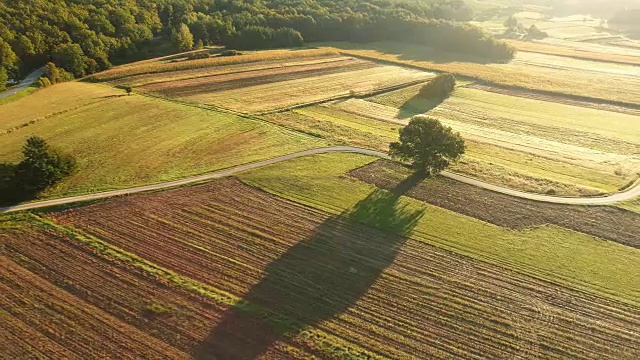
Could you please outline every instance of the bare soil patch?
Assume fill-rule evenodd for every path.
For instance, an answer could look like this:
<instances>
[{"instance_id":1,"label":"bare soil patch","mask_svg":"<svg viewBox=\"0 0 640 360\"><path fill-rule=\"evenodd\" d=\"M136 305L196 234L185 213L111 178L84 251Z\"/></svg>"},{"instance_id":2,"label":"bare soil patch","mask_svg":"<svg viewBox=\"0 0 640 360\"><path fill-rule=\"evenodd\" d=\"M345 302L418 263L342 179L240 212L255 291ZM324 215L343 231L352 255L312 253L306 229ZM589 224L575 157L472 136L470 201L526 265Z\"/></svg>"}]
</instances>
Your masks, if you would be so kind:
<instances>
[{"instance_id":1,"label":"bare soil patch","mask_svg":"<svg viewBox=\"0 0 640 360\"><path fill-rule=\"evenodd\" d=\"M580 206L543 203L509 196L442 177L427 179L411 190L407 195L416 199L497 225L518 230L551 224L613 241L636 248L640 248L640 234L637 230L640 222L640 215L633 212L610 206ZM384 189L391 189L410 174L410 170L397 163L385 160L380 160L353 171L348 175Z\"/></svg>"},{"instance_id":2,"label":"bare soil patch","mask_svg":"<svg viewBox=\"0 0 640 360\"><path fill-rule=\"evenodd\" d=\"M334 335L344 344L355 344L380 356L391 358L588 358L615 359L636 357L640 344L640 317L636 308L557 285L462 256L392 233L383 232L354 221L354 213L364 216L382 216L400 229L408 226L414 214L394 209L394 198L376 190L351 212L335 216L275 197L233 179L226 179L207 184L157 193L112 199L97 204L50 214L55 221L80 229L181 274L227 291L295 321L280 320L286 331L264 334L265 319L245 316L239 311L230 310L191 355L197 357L254 358L271 350L275 341L285 341L288 346L324 358L338 356L334 341L319 347L309 341L309 326Z\"/></svg>"},{"instance_id":3,"label":"bare soil patch","mask_svg":"<svg viewBox=\"0 0 640 360\"><path fill-rule=\"evenodd\" d=\"M131 266L108 259L94 252L88 247L57 232L37 227L25 228L4 231L1 235L4 253L0 260L0 303L5 316L3 322L4 330L0 336L0 358L31 358L39 354L46 357L71 358L114 358L123 359L158 358L187 359L218 323L229 307L178 288L161 278L154 278ZM277 343L265 354L265 358L279 359L290 355L282 343ZM246 334L234 334L235 341L241 341ZM263 328L260 333L267 336L269 328Z\"/></svg>"}]
</instances>

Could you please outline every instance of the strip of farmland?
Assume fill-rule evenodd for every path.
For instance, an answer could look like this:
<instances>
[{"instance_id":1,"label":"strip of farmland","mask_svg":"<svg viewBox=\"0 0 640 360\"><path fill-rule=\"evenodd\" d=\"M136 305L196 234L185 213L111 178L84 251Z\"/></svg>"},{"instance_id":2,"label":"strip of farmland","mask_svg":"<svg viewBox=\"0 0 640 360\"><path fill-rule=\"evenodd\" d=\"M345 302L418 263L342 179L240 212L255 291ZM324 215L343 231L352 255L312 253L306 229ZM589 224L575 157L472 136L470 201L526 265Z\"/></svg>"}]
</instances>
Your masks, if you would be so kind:
<instances>
[{"instance_id":1,"label":"strip of farmland","mask_svg":"<svg viewBox=\"0 0 640 360\"><path fill-rule=\"evenodd\" d=\"M344 57L339 61L327 62L297 66L290 66L251 71L238 72L229 74L201 77L191 79L158 83L143 86L137 89L145 92L149 92L163 96L182 98L197 95L236 89L264 84L268 84L298 79L372 68L377 66L376 63Z\"/></svg>"},{"instance_id":2,"label":"strip of farmland","mask_svg":"<svg viewBox=\"0 0 640 360\"><path fill-rule=\"evenodd\" d=\"M171 285L165 278L154 278L120 262L100 256L91 249L66 235L38 226L27 225L15 230L3 230L2 239L5 252L0 261L0 301L3 317L3 330L0 334L0 358L30 358L40 356L62 358L159 358L186 359L204 341L212 328L219 324L230 305L218 303ZM295 356L306 357L304 350L289 347L285 342L278 342L266 353L265 358L278 359ZM148 307L153 304L165 310L155 313ZM235 341L242 341L243 333L233 334ZM263 336L268 336L269 327L261 329Z\"/></svg>"},{"instance_id":3,"label":"strip of farmland","mask_svg":"<svg viewBox=\"0 0 640 360\"><path fill-rule=\"evenodd\" d=\"M394 66L381 66L368 63L353 65L357 68L334 69L327 74L324 70L320 70L316 73L309 73L303 78L298 75L285 75L280 81L272 82L271 77L266 75L249 84L239 80L228 85L229 90L208 92L201 92L202 87L207 85L201 84L194 86L192 95L178 97L179 99L191 102L217 106L241 112L256 112L271 111L300 105L316 103L355 94L361 95L401 85L424 81L433 77L432 73L402 68ZM167 94L172 93L167 89Z\"/></svg>"},{"instance_id":4,"label":"strip of farmland","mask_svg":"<svg viewBox=\"0 0 640 360\"><path fill-rule=\"evenodd\" d=\"M640 222L640 214L608 206L579 206L548 204L511 197L444 178L437 178L424 181L406 194L416 199L488 222L501 226L519 230L552 224L613 241L636 248L640 248L640 233L636 231L636 224ZM407 176L411 174L409 169L390 161L380 160L348 173L353 177L381 188L391 190Z\"/></svg>"},{"instance_id":5,"label":"strip of farmland","mask_svg":"<svg viewBox=\"0 0 640 360\"><path fill-rule=\"evenodd\" d=\"M127 84L136 87L156 83L189 79L194 78L242 72L270 69L283 67L300 66L325 63L330 63L336 61L344 61L346 57L335 55L328 55L326 56L308 57L288 59L272 60L268 60L252 63L245 64L245 63L215 66L203 68L180 70L162 73L143 74L121 78L107 82L113 85Z\"/></svg>"},{"instance_id":6,"label":"strip of farmland","mask_svg":"<svg viewBox=\"0 0 640 360\"><path fill-rule=\"evenodd\" d=\"M109 200L102 203L50 214L56 222L77 228L180 274L224 290L300 322L299 331L311 325L387 358L495 358L522 357L539 358L616 359L637 357L640 346L640 315L635 307L552 284L496 266L466 258L405 237L379 231L353 221L353 217L382 215L397 228L406 231L418 214L409 212L390 214L384 210L394 199L382 192L374 192L350 212L335 216L274 197L230 178L200 186ZM197 349L196 355L214 354L223 357L257 357L282 338L266 338L255 330L263 321L230 310ZM227 341L234 334L245 339L231 347ZM302 336L289 331L285 338Z\"/></svg>"},{"instance_id":7,"label":"strip of farmland","mask_svg":"<svg viewBox=\"0 0 640 360\"><path fill-rule=\"evenodd\" d=\"M337 51L329 49L306 49L304 50L272 50L256 52L235 56L217 56L209 58L196 60L170 61L169 62L153 60L142 61L117 67L93 75L87 80L98 81L111 81L136 75L160 73L192 69L197 69L243 63L246 64L269 60L287 59L336 55Z\"/></svg>"},{"instance_id":8,"label":"strip of farmland","mask_svg":"<svg viewBox=\"0 0 640 360\"><path fill-rule=\"evenodd\" d=\"M452 168L455 172L507 187L521 189L528 192L561 194L566 195L593 195L615 191L624 186L630 181L609 171L604 172L581 166L568 164L565 162L472 140L466 138L467 152L461 161ZM281 113L271 114L265 118L274 123L301 131L337 143L348 143L360 147L386 151L390 142L397 141L399 129L406 124L405 114L410 113L415 114L415 108L397 109L382 107L357 98L320 105L301 108ZM371 113L370 108L376 108Z\"/></svg>"}]
</instances>

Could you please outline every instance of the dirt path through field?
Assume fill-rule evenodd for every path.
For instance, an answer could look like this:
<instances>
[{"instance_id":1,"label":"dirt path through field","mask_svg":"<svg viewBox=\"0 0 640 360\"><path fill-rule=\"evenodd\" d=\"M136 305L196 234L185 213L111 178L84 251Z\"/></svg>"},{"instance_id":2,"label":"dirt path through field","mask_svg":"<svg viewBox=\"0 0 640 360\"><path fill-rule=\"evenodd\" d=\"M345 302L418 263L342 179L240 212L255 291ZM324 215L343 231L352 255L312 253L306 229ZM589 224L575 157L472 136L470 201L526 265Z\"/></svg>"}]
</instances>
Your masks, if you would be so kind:
<instances>
[{"instance_id":1,"label":"dirt path through field","mask_svg":"<svg viewBox=\"0 0 640 360\"><path fill-rule=\"evenodd\" d=\"M211 173L178 180L143 186L71 197L36 202L0 208L0 213L19 211L100 199L149 191L165 189L230 176L240 172L265 166L305 156L336 152L355 153L390 159L387 153L377 151L347 146L337 146L333 147L320 148L303 151L265 160L216 171ZM503 187L449 172L442 172L442 176L464 183L511 196L542 202L561 204L584 205L605 205L632 199L640 195L640 179L624 191L601 197L560 197L529 193Z\"/></svg>"}]
</instances>

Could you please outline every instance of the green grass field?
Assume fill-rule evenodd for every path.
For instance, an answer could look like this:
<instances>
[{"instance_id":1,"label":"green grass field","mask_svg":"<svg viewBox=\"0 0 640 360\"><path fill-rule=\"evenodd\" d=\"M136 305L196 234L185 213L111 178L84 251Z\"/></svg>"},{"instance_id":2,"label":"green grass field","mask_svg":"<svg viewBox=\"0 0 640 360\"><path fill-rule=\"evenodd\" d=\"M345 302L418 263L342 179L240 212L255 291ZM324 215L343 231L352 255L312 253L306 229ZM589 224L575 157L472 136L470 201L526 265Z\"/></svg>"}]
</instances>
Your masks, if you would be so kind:
<instances>
[{"instance_id":1,"label":"green grass field","mask_svg":"<svg viewBox=\"0 0 640 360\"><path fill-rule=\"evenodd\" d=\"M14 130L0 134L0 161L17 162L21 159L20 148L29 135L40 135L52 145L77 158L79 169L75 174L42 194L42 198L66 196L127 187L176 179L324 145L324 141L283 129L268 123L145 97L140 95L124 96L122 92L99 85L73 82L54 86L0 107L0 128Z\"/></svg>"},{"instance_id":2,"label":"green grass field","mask_svg":"<svg viewBox=\"0 0 640 360\"><path fill-rule=\"evenodd\" d=\"M467 140L467 151L461 162L452 167L452 171L500 185L532 192L571 195L580 195L614 191L629 182L623 177L619 177L614 174L554 159L473 140ZM398 131L402 126L402 121L391 123L346 112L333 106L313 106L288 112L269 115L267 119L273 123L318 136L336 144L346 144L386 151L390 142L398 140Z\"/></svg>"},{"instance_id":3,"label":"green grass field","mask_svg":"<svg viewBox=\"0 0 640 360\"><path fill-rule=\"evenodd\" d=\"M422 241L485 261L491 262L540 277L638 304L640 300L640 270L637 265L640 261L640 250L624 246L553 226L549 226L523 231L514 231L495 226L408 198L403 197L397 207L409 211L425 211L424 215L410 235L415 241ZM350 171L371 162L373 158L360 155L332 154L301 158L250 171L239 176L243 181L277 195L326 211L337 214L351 209L375 190L373 186L343 176ZM388 227L383 223L369 224L384 229ZM368 218L361 218L362 222L367 223Z\"/></svg>"}]
</instances>

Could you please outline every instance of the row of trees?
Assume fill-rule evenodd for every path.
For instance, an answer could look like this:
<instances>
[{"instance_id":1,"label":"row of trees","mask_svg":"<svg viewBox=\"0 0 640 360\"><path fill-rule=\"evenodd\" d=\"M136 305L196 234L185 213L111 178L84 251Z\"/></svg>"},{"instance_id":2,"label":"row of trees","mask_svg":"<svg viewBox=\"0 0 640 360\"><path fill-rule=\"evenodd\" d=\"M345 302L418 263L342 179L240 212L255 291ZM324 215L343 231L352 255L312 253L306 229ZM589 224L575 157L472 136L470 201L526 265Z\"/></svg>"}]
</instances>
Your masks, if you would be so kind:
<instances>
[{"instance_id":1,"label":"row of trees","mask_svg":"<svg viewBox=\"0 0 640 360\"><path fill-rule=\"evenodd\" d=\"M388 40L424 44L453 51L468 52L501 60L512 56L512 48L494 40L475 27L453 22L470 20L473 15L471 9L461 0L309 0L301 1L279 0L164 0L146 1L124 0L92 0L76 1L54 0L12 0L0 3L0 65L10 77L20 77L32 69L50 61L77 77L108 68L112 62L123 62L135 58L150 48L158 48L158 43L173 44L175 50L187 50L198 44L206 45L221 44L236 48L295 46L305 41L369 41Z\"/></svg>"}]
</instances>

